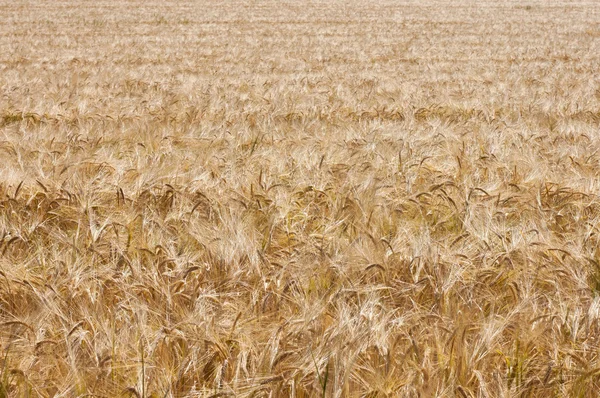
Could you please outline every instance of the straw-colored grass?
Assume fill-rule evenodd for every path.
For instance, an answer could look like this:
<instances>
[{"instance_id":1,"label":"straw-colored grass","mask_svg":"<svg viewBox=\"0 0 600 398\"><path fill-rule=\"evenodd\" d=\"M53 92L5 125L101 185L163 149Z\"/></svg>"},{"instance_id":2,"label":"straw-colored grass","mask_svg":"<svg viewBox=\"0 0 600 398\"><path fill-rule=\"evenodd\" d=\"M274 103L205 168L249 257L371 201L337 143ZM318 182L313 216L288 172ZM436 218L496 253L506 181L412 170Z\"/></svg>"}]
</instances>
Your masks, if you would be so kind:
<instances>
[{"instance_id":1,"label":"straw-colored grass","mask_svg":"<svg viewBox=\"0 0 600 398\"><path fill-rule=\"evenodd\" d=\"M514 397L595 397L600 386L600 19L596 2L540 2L250 1L0 1L0 397Z\"/></svg>"}]
</instances>

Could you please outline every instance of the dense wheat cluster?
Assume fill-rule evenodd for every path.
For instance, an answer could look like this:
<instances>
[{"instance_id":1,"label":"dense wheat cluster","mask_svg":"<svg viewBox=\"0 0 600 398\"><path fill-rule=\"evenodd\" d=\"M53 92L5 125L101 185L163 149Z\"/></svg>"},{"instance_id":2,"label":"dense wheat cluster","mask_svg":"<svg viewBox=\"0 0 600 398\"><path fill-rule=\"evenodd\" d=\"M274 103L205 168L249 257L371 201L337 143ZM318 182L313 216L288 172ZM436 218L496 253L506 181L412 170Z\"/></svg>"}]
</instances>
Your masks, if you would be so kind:
<instances>
[{"instance_id":1,"label":"dense wheat cluster","mask_svg":"<svg viewBox=\"0 0 600 398\"><path fill-rule=\"evenodd\" d=\"M540 2L249 1L103 1L55 2L36 0L0 4L0 397L506 397L597 396L600 381L600 15L595 3Z\"/></svg>"}]
</instances>

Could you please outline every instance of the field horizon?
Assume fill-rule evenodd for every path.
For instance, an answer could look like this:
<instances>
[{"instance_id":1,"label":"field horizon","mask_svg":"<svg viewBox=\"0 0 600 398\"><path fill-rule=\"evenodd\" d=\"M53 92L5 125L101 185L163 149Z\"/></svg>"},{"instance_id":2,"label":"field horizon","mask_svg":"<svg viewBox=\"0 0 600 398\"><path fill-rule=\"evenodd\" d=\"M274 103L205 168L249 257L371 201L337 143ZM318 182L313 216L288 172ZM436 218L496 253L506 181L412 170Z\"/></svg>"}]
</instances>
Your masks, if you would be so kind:
<instances>
[{"instance_id":1,"label":"field horizon","mask_svg":"<svg viewBox=\"0 0 600 398\"><path fill-rule=\"evenodd\" d=\"M600 14L595 2L347 1L152 1L0 2L0 397L596 397L600 388Z\"/></svg>"}]
</instances>

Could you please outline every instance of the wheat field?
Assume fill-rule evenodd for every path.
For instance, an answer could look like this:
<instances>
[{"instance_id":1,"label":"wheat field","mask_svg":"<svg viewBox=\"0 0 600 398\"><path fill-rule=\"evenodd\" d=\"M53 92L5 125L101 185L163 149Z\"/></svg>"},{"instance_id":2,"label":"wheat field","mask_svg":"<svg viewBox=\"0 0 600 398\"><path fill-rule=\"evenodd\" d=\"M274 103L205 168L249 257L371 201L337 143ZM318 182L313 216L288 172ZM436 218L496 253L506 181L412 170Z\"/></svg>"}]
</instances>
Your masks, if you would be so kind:
<instances>
[{"instance_id":1,"label":"wheat field","mask_svg":"<svg viewBox=\"0 0 600 398\"><path fill-rule=\"evenodd\" d=\"M0 1L0 397L596 397L600 390L600 13L595 2L524 1L210 1Z\"/></svg>"}]
</instances>

